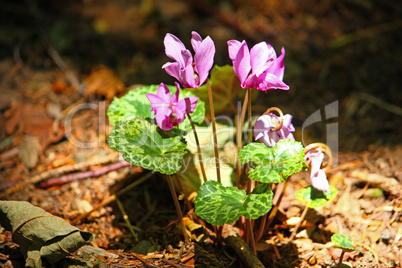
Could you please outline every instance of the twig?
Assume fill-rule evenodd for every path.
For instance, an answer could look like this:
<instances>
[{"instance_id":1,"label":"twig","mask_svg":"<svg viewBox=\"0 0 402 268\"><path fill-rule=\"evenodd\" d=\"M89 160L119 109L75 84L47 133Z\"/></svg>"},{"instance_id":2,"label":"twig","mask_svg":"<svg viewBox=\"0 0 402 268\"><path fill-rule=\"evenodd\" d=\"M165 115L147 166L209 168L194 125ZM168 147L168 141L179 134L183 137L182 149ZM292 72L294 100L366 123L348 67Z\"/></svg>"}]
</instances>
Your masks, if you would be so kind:
<instances>
[{"instance_id":1,"label":"twig","mask_svg":"<svg viewBox=\"0 0 402 268\"><path fill-rule=\"evenodd\" d=\"M165 257L161 259L162 261L169 265L174 267L178 267L178 268L182 266L180 265L179 265L169 260Z\"/></svg>"},{"instance_id":2,"label":"twig","mask_svg":"<svg viewBox=\"0 0 402 268\"><path fill-rule=\"evenodd\" d=\"M208 94L210 106L211 118L213 130L214 149L215 155L215 159L217 175L217 180L220 184L221 183L220 166L219 156L217 139L217 135L215 117L214 106L213 102L212 91L210 83L209 78L206 79L207 84Z\"/></svg>"},{"instance_id":3,"label":"twig","mask_svg":"<svg viewBox=\"0 0 402 268\"><path fill-rule=\"evenodd\" d=\"M198 137L194 123L191 118L190 114L187 114L187 116L191 124L193 131L197 147L198 154L200 165L201 171L203 178L204 182L208 181L207 180L207 178L205 170L203 161L202 154Z\"/></svg>"},{"instance_id":4,"label":"twig","mask_svg":"<svg viewBox=\"0 0 402 268\"><path fill-rule=\"evenodd\" d=\"M131 184L103 200L103 201L96 206L90 211L83 214L73 220L72 219L72 224L74 224L89 216L92 212L98 210L98 209L107 205L116 200L116 196L119 196L125 193L135 187L139 185L149 179L153 174L153 172L150 172L145 175Z\"/></svg>"},{"instance_id":5,"label":"twig","mask_svg":"<svg viewBox=\"0 0 402 268\"><path fill-rule=\"evenodd\" d=\"M79 93L84 94L85 88L82 86L77 78L64 62L57 51L51 46L49 46L48 51L49 54L55 63L59 68L61 71L65 73L67 79L68 79L72 86L76 88L79 92Z\"/></svg>"},{"instance_id":6,"label":"twig","mask_svg":"<svg viewBox=\"0 0 402 268\"><path fill-rule=\"evenodd\" d=\"M245 242L238 234L233 226L226 224L223 227L223 231L222 236L227 244L232 248L244 263L246 268L247 267L254 267L252 268L264 267L264 266L261 262L253 253Z\"/></svg>"},{"instance_id":7,"label":"twig","mask_svg":"<svg viewBox=\"0 0 402 268\"><path fill-rule=\"evenodd\" d=\"M354 96L359 99L367 102L377 106L382 109L400 116L402 116L402 108L399 106L392 104L386 102L374 96L364 92L359 92Z\"/></svg>"},{"instance_id":8,"label":"twig","mask_svg":"<svg viewBox=\"0 0 402 268\"><path fill-rule=\"evenodd\" d=\"M133 226L132 226L128 216L119 198L115 195L114 196L116 197L115 200L123 216L124 221L125 221L130 232L134 238L134 239L138 241L138 237L133 228ZM112 189L111 192L113 193Z\"/></svg>"},{"instance_id":9,"label":"twig","mask_svg":"<svg viewBox=\"0 0 402 268\"><path fill-rule=\"evenodd\" d=\"M116 163L94 170L69 174L59 177L47 180L38 184L37 187L42 188L48 188L54 186L62 185L76 180L81 180L93 177L98 177L106 173L120 169L120 168L127 167L131 165L130 163L125 161L121 161L121 162Z\"/></svg>"},{"instance_id":10,"label":"twig","mask_svg":"<svg viewBox=\"0 0 402 268\"><path fill-rule=\"evenodd\" d=\"M141 262L147 267L156 268L160 268L160 267L155 265L148 261L143 258L136 253L135 252L131 252L132 255Z\"/></svg>"},{"instance_id":11,"label":"twig","mask_svg":"<svg viewBox=\"0 0 402 268\"><path fill-rule=\"evenodd\" d=\"M91 166L101 165L118 160L120 154L116 153L112 153L112 154L105 156L100 157L95 159L79 163L74 165L62 166L62 167L46 171L36 175L29 179L13 187L8 189L4 192L0 194L0 199L13 193L18 191L22 188L28 185L32 184L36 184L44 180L54 177L59 176L62 174L68 173L79 170L85 169Z\"/></svg>"},{"instance_id":12,"label":"twig","mask_svg":"<svg viewBox=\"0 0 402 268\"><path fill-rule=\"evenodd\" d=\"M307 213L309 208L308 205L306 205L304 210L301 216L299 221L296 225L295 228L292 233L290 237L289 238L289 242L293 241L294 238L301 224L304 220L305 217Z\"/></svg>"}]
</instances>

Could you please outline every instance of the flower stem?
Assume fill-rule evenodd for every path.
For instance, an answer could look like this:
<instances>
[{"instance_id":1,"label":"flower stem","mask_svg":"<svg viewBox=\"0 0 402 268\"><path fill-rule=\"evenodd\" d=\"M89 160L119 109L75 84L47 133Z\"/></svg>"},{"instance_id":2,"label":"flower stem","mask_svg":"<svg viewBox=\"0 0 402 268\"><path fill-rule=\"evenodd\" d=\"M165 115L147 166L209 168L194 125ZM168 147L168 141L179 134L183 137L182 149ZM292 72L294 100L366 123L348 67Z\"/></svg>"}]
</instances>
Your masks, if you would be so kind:
<instances>
[{"instance_id":1,"label":"flower stem","mask_svg":"<svg viewBox=\"0 0 402 268\"><path fill-rule=\"evenodd\" d=\"M253 228L253 223L251 218L247 218L246 221L246 229L248 230L249 236L249 243L250 247L254 254L255 256L256 254L256 246L254 237Z\"/></svg>"},{"instance_id":2,"label":"flower stem","mask_svg":"<svg viewBox=\"0 0 402 268\"><path fill-rule=\"evenodd\" d=\"M344 255L345 251L343 249L342 252L339 258L339 259L338 263L337 268L341 268L342 266L342 262Z\"/></svg>"},{"instance_id":3,"label":"flower stem","mask_svg":"<svg viewBox=\"0 0 402 268\"><path fill-rule=\"evenodd\" d=\"M253 142L252 141L252 119L251 121L252 116L251 103L251 87L250 89L249 87L247 92L249 96L248 99L248 110L249 120L248 133L249 143Z\"/></svg>"},{"instance_id":4,"label":"flower stem","mask_svg":"<svg viewBox=\"0 0 402 268\"><path fill-rule=\"evenodd\" d=\"M296 224L295 228L292 233L290 237L289 238L289 242L293 241L294 238L298 230L298 229L303 221L304 221L304 219L308 211L309 207L306 205L304 210L300 218L300 221Z\"/></svg>"},{"instance_id":5,"label":"flower stem","mask_svg":"<svg viewBox=\"0 0 402 268\"><path fill-rule=\"evenodd\" d=\"M189 238L187 233L186 230L183 219L183 215L181 210L180 205L178 201L177 196L173 183L172 179L170 175L168 175L167 178L168 185L172 195L176 210L177 214L178 214L179 220L184 238L186 244L190 243L189 242Z\"/></svg>"},{"instance_id":6,"label":"flower stem","mask_svg":"<svg viewBox=\"0 0 402 268\"><path fill-rule=\"evenodd\" d=\"M268 217L267 213L262 220L258 231L256 237L256 241L258 242L261 238L264 233L265 233L265 229L270 226L277 213L278 210L286 189L289 183L290 179L289 177L285 182L283 186L279 197L276 203L273 207Z\"/></svg>"},{"instance_id":7,"label":"flower stem","mask_svg":"<svg viewBox=\"0 0 402 268\"><path fill-rule=\"evenodd\" d=\"M199 160L201 171L203 178L204 182L208 181L207 180L207 178L204 166L201 150L199 141L195 126L190 115L191 114L187 114L187 116L191 124L193 131L197 147L198 154L199 158Z\"/></svg>"},{"instance_id":8,"label":"flower stem","mask_svg":"<svg viewBox=\"0 0 402 268\"><path fill-rule=\"evenodd\" d=\"M219 156L217 138L216 132L215 115L213 101L211 85L210 84L209 78L207 78L206 81L207 85L208 93L210 108L212 125L213 129L214 149L215 155L215 159L217 175L217 180L220 184L221 182L220 169Z\"/></svg>"},{"instance_id":9,"label":"flower stem","mask_svg":"<svg viewBox=\"0 0 402 268\"><path fill-rule=\"evenodd\" d=\"M247 91L244 99L242 108L241 115L239 118L238 122L237 129L236 141L238 150L238 155L242 147L242 127L243 127L246 110L246 103L248 103L248 100L249 96L248 91ZM237 154L237 187L239 187L241 172L241 165Z\"/></svg>"}]
</instances>

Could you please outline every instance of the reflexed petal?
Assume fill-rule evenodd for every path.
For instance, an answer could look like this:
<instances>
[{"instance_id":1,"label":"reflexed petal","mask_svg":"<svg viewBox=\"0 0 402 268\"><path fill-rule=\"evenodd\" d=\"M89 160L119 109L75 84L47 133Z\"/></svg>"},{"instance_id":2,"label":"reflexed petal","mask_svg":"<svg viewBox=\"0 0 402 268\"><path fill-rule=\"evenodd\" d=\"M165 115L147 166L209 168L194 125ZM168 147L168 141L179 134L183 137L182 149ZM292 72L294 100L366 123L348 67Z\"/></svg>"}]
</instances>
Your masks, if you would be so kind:
<instances>
[{"instance_id":1,"label":"reflexed petal","mask_svg":"<svg viewBox=\"0 0 402 268\"><path fill-rule=\"evenodd\" d=\"M154 94L148 93L146 96L150 102L151 103L152 111L156 112L161 108L168 107L168 105L163 99L158 96Z\"/></svg>"},{"instance_id":2,"label":"reflexed petal","mask_svg":"<svg viewBox=\"0 0 402 268\"><path fill-rule=\"evenodd\" d=\"M312 172L310 177L312 182L312 186L317 189L321 191L323 191L330 192L329 188L329 184L325 173L321 168L320 170L313 174Z\"/></svg>"},{"instance_id":3,"label":"reflexed petal","mask_svg":"<svg viewBox=\"0 0 402 268\"><path fill-rule=\"evenodd\" d=\"M267 72L273 74L279 78L281 80L283 80L285 66L284 65L284 61L285 51L283 47L282 48L281 50L282 54L275 60L274 64L267 69Z\"/></svg>"},{"instance_id":4,"label":"reflexed petal","mask_svg":"<svg viewBox=\"0 0 402 268\"><path fill-rule=\"evenodd\" d=\"M194 109L195 109L197 104L198 98L193 96L190 96L190 97L182 99L179 101L177 103L175 107L175 108L179 109L185 114L189 113L193 113Z\"/></svg>"},{"instance_id":5,"label":"reflexed petal","mask_svg":"<svg viewBox=\"0 0 402 268\"><path fill-rule=\"evenodd\" d=\"M172 109L176 116L173 118L171 118L171 122L176 126L185 120L185 113L179 108L175 106L173 106Z\"/></svg>"},{"instance_id":6,"label":"reflexed petal","mask_svg":"<svg viewBox=\"0 0 402 268\"><path fill-rule=\"evenodd\" d=\"M188 88L192 88L196 87L195 82L194 71L194 67L193 69L192 65L189 65L180 71L180 79L178 79L181 83L183 87Z\"/></svg>"},{"instance_id":7,"label":"reflexed petal","mask_svg":"<svg viewBox=\"0 0 402 268\"><path fill-rule=\"evenodd\" d=\"M186 49L186 48L182 42L175 36L169 33L165 36L164 40L165 52L168 57L178 62L183 66L184 64L182 57L181 51Z\"/></svg>"},{"instance_id":8,"label":"reflexed petal","mask_svg":"<svg viewBox=\"0 0 402 268\"><path fill-rule=\"evenodd\" d=\"M197 52L198 48L203 40L202 39L201 37L197 32L193 31L192 33L192 37L191 42L194 52Z\"/></svg>"},{"instance_id":9,"label":"reflexed petal","mask_svg":"<svg viewBox=\"0 0 402 268\"><path fill-rule=\"evenodd\" d=\"M188 50L183 50L181 53L182 58L184 63L181 67L181 68L185 68L189 66L192 66L193 62L193 58L191 52Z\"/></svg>"},{"instance_id":10,"label":"reflexed petal","mask_svg":"<svg viewBox=\"0 0 402 268\"><path fill-rule=\"evenodd\" d=\"M170 108L169 110L169 107L164 107L166 108L160 108L155 114L156 121L158 125L162 130L167 131L173 128L173 124L170 121L170 116L172 112Z\"/></svg>"},{"instance_id":11,"label":"reflexed petal","mask_svg":"<svg viewBox=\"0 0 402 268\"><path fill-rule=\"evenodd\" d=\"M163 65L162 68L163 69L171 76L175 78L180 81L181 81L180 71L181 67L179 63L177 62L168 62Z\"/></svg>"},{"instance_id":12,"label":"reflexed petal","mask_svg":"<svg viewBox=\"0 0 402 268\"><path fill-rule=\"evenodd\" d=\"M233 61L234 61L241 45L246 42L243 39L243 42L240 42L236 40L230 40L226 43L228 44L228 48L229 58Z\"/></svg>"},{"instance_id":13,"label":"reflexed petal","mask_svg":"<svg viewBox=\"0 0 402 268\"><path fill-rule=\"evenodd\" d=\"M178 101L180 91L180 87L178 83L176 81L175 84L177 89L176 92L173 97L170 101L170 104L175 103L179 102Z\"/></svg>"},{"instance_id":14,"label":"reflexed petal","mask_svg":"<svg viewBox=\"0 0 402 268\"><path fill-rule=\"evenodd\" d=\"M198 87L204 83L208 76L209 72L213 65L214 58L215 52L215 46L213 41L208 35L202 42L199 46L197 52L196 50L194 58L195 64L195 69L198 75L197 87Z\"/></svg>"},{"instance_id":15,"label":"reflexed petal","mask_svg":"<svg viewBox=\"0 0 402 268\"><path fill-rule=\"evenodd\" d=\"M233 62L233 68L235 73L239 79L241 83L241 85L244 89L244 83L248 76L251 70L249 50L246 43L244 41L240 47L236 56Z\"/></svg>"},{"instance_id":16,"label":"reflexed petal","mask_svg":"<svg viewBox=\"0 0 402 268\"><path fill-rule=\"evenodd\" d=\"M169 90L165 84L163 83L161 83L158 87L157 92L157 96L164 100L164 104L165 103L169 105L171 100L171 94Z\"/></svg>"},{"instance_id":17,"label":"reflexed petal","mask_svg":"<svg viewBox=\"0 0 402 268\"><path fill-rule=\"evenodd\" d=\"M269 59L268 47L266 43L264 42L260 42L251 48L250 53L250 59L252 71L252 74L258 75L264 72L268 67L270 63L267 63Z\"/></svg>"},{"instance_id":18,"label":"reflexed petal","mask_svg":"<svg viewBox=\"0 0 402 268\"><path fill-rule=\"evenodd\" d=\"M276 76L270 73L268 73L265 79L257 88L259 90L264 91L278 89L284 90L288 90L289 88L289 86Z\"/></svg>"},{"instance_id":19,"label":"reflexed petal","mask_svg":"<svg viewBox=\"0 0 402 268\"><path fill-rule=\"evenodd\" d=\"M283 126L284 126L292 132L296 130L295 129L291 122L292 120L292 115L288 114L287 114L282 117L283 122Z\"/></svg>"},{"instance_id":20,"label":"reflexed petal","mask_svg":"<svg viewBox=\"0 0 402 268\"><path fill-rule=\"evenodd\" d=\"M243 88L256 88L260 83L260 79L255 75L251 75L251 77L250 75L242 85Z\"/></svg>"}]
</instances>

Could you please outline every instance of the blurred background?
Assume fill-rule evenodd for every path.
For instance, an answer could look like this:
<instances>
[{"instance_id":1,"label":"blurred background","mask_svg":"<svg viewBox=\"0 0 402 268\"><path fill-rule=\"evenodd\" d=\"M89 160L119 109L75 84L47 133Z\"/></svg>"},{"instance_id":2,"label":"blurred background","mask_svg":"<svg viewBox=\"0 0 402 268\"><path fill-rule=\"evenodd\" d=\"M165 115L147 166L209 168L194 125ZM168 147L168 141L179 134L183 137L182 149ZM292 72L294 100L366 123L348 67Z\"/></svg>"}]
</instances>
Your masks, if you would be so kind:
<instances>
[{"instance_id":1,"label":"blurred background","mask_svg":"<svg viewBox=\"0 0 402 268\"><path fill-rule=\"evenodd\" d=\"M0 123L7 126L7 132L1 131L0 140L4 139L12 132L9 120L13 101L17 99L54 99L64 109L83 97L70 87L81 83L88 80L96 69L105 68L110 72L119 90L111 89L106 93L96 89L91 92L108 98L112 95L121 93L122 84L126 87L139 84L173 84L174 80L160 68L168 60L164 53L163 39L166 33L175 34L190 48L191 31L197 31L203 37L209 35L214 41L217 49L215 63L219 65L231 64L227 52L227 41L231 39L246 40L249 47L261 41L271 43L278 53L282 46L286 48L284 81L290 85L291 91L254 92L255 114L262 113L262 107L276 106L293 115L298 131L308 116L335 101L339 101L339 117L331 119L330 123L339 123L340 151L361 151L373 146L400 144L402 97L401 91L402 77L402 1L364 0L327 0L323 1L269 0L232 1L220 0L141 0L104 0L100 1L84 0L57 1L53 0L2 0L0 12L0 108L1 114ZM310 141L325 141L327 122L318 122L305 129L303 133ZM51 91L42 91L46 86Z\"/></svg>"}]
</instances>

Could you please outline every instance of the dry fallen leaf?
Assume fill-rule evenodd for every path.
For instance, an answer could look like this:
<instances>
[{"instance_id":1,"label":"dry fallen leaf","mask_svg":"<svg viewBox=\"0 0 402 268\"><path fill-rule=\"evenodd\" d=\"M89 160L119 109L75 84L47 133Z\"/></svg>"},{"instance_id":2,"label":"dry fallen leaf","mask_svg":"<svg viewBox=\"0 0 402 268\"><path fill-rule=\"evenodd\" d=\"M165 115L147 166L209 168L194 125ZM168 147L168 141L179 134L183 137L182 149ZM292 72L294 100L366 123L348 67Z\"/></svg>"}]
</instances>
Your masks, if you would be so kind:
<instances>
[{"instance_id":1,"label":"dry fallen leaf","mask_svg":"<svg viewBox=\"0 0 402 268\"><path fill-rule=\"evenodd\" d=\"M101 66L94 68L89 77L85 80L85 84L86 88L85 95L88 96L94 95L103 96L110 100L115 96L124 91L125 87L123 83L115 75L111 70L101 65Z\"/></svg>"},{"instance_id":2,"label":"dry fallen leaf","mask_svg":"<svg viewBox=\"0 0 402 268\"><path fill-rule=\"evenodd\" d=\"M82 246L90 243L93 239L93 235L88 232L84 232L66 222L62 219L51 214L38 207L36 207L29 203L24 201L0 201L0 225L13 233L12 238L14 242L20 245L20 248L26 259L26 267L42 267L41 257L45 258L51 263L55 263L75 251Z\"/></svg>"}]
</instances>

